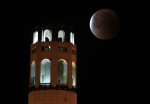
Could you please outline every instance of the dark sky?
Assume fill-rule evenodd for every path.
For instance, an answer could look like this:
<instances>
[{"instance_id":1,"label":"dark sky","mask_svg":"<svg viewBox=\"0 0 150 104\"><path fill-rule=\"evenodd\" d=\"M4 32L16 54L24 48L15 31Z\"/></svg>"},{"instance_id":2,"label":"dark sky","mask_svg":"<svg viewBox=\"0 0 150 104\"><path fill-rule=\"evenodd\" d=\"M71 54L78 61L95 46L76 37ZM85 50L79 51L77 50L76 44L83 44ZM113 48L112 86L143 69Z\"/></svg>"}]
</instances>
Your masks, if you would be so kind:
<instances>
[{"instance_id":1,"label":"dark sky","mask_svg":"<svg viewBox=\"0 0 150 104\"><path fill-rule=\"evenodd\" d=\"M133 102L137 94L135 84L137 82L135 72L137 69L136 61L137 57L138 43L139 38L138 35L138 25L139 19L137 14L139 9L138 3L124 2L111 2L98 0L96 1L77 2L70 0L70 2L45 2L43 1L39 2L35 1L31 2L26 2L21 1L15 4L11 13L9 13L13 15L13 26L14 30L13 43L13 47L14 57L15 61L13 61L14 71L13 71L15 75L12 79L16 84L13 83L15 93L14 98L15 103L20 104L27 104L29 76L30 62L29 63L30 57L30 45L32 42L33 28L36 24L54 22L68 23L73 25L75 30L77 50L77 72L78 78L77 82L78 86L78 104L94 103L107 104L121 104L131 102ZM96 38L91 32L89 26L89 22L91 17L96 11L102 9L110 9L115 11L118 15L120 19L120 30L117 36L110 40L101 40Z\"/></svg>"}]
</instances>

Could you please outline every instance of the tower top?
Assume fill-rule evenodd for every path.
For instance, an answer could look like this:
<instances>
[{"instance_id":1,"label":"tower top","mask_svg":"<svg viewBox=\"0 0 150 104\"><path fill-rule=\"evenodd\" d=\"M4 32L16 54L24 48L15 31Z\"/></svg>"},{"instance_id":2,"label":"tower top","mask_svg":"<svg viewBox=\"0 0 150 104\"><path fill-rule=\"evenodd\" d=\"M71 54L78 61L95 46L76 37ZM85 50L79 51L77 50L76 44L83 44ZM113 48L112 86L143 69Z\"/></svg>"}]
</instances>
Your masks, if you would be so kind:
<instances>
[{"instance_id":1,"label":"tower top","mask_svg":"<svg viewBox=\"0 0 150 104\"><path fill-rule=\"evenodd\" d=\"M52 41L57 41L68 42L72 42L70 43L75 44L74 39L74 37L73 26L68 24L58 23L60 24L56 23L52 23L50 24L41 24L35 25L33 36L33 44L39 41L40 40L41 42ZM40 33L40 37L39 35Z\"/></svg>"}]
</instances>

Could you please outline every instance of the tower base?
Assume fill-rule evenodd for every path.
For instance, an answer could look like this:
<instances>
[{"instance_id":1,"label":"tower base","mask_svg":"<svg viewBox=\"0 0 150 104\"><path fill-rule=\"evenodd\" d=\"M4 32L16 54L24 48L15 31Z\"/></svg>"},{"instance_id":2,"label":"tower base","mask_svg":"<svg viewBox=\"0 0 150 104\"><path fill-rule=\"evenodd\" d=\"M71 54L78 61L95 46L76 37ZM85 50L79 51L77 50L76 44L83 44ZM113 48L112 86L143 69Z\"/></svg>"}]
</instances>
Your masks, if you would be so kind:
<instances>
[{"instance_id":1,"label":"tower base","mask_svg":"<svg viewBox=\"0 0 150 104\"><path fill-rule=\"evenodd\" d=\"M29 93L28 100L28 104L77 104L77 94L74 92L62 90L36 90L38 91L33 91Z\"/></svg>"}]
</instances>

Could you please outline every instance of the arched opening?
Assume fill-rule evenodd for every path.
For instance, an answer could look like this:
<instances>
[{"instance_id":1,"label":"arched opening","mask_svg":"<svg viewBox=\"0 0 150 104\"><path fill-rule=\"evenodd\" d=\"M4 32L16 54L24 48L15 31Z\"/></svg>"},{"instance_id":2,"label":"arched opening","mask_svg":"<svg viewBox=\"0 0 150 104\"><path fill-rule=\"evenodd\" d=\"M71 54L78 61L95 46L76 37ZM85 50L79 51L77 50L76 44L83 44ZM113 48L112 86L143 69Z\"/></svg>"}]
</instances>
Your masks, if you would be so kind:
<instances>
[{"instance_id":1,"label":"arched opening","mask_svg":"<svg viewBox=\"0 0 150 104\"><path fill-rule=\"evenodd\" d=\"M38 32L37 31L33 33L33 44L37 42L38 42Z\"/></svg>"},{"instance_id":2,"label":"arched opening","mask_svg":"<svg viewBox=\"0 0 150 104\"><path fill-rule=\"evenodd\" d=\"M35 67L35 61L33 61L31 65L31 79L30 83L31 81L31 86L35 84L35 69L36 65Z\"/></svg>"},{"instance_id":3,"label":"arched opening","mask_svg":"<svg viewBox=\"0 0 150 104\"><path fill-rule=\"evenodd\" d=\"M70 41L73 45L74 43L74 33L71 32L70 35Z\"/></svg>"},{"instance_id":4,"label":"arched opening","mask_svg":"<svg viewBox=\"0 0 150 104\"><path fill-rule=\"evenodd\" d=\"M51 63L49 59L44 59L43 61L42 59L41 65L40 78L40 83L50 83L51 77L50 78L51 72Z\"/></svg>"},{"instance_id":5,"label":"arched opening","mask_svg":"<svg viewBox=\"0 0 150 104\"><path fill-rule=\"evenodd\" d=\"M67 62L64 60L59 60L58 62L58 66L57 79L57 83L62 84L67 84Z\"/></svg>"},{"instance_id":6,"label":"arched opening","mask_svg":"<svg viewBox=\"0 0 150 104\"><path fill-rule=\"evenodd\" d=\"M76 86L76 66L74 62L72 62L72 85L75 86Z\"/></svg>"},{"instance_id":7,"label":"arched opening","mask_svg":"<svg viewBox=\"0 0 150 104\"><path fill-rule=\"evenodd\" d=\"M45 37L45 42L49 41L51 40L47 37Z\"/></svg>"},{"instance_id":8,"label":"arched opening","mask_svg":"<svg viewBox=\"0 0 150 104\"><path fill-rule=\"evenodd\" d=\"M61 29L58 33L58 38L61 38L63 43L65 40L65 32L62 30Z\"/></svg>"},{"instance_id":9,"label":"arched opening","mask_svg":"<svg viewBox=\"0 0 150 104\"><path fill-rule=\"evenodd\" d=\"M44 43L46 41L52 41L52 35L51 31L47 29L47 30L44 31L44 35L43 39Z\"/></svg>"}]
</instances>

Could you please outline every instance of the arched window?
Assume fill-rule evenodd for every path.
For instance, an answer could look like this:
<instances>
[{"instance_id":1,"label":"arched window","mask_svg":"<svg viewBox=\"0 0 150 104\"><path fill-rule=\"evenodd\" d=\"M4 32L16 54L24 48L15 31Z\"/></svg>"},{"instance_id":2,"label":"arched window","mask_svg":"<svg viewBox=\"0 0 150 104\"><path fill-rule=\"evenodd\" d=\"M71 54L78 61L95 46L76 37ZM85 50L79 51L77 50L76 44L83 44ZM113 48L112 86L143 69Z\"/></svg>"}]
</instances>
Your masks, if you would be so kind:
<instances>
[{"instance_id":1,"label":"arched window","mask_svg":"<svg viewBox=\"0 0 150 104\"><path fill-rule=\"evenodd\" d=\"M71 32L70 35L70 41L73 45L74 43L74 33Z\"/></svg>"},{"instance_id":2,"label":"arched window","mask_svg":"<svg viewBox=\"0 0 150 104\"><path fill-rule=\"evenodd\" d=\"M47 29L47 30L44 31L44 36L42 33L43 37L42 35L42 41L44 41L45 42L47 37L48 41L52 41L52 35L51 31Z\"/></svg>"},{"instance_id":3,"label":"arched window","mask_svg":"<svg viewBox=\"0 0 150 104\"><path fill-rule=\"evenodd\" d=\"M31 65L31 82L30 80L32 86L33 85L35 84L35 61L33 61Z\"/></svg>"},{"instance_id":4,"label":"arched window","mask_svg":"<svg viewBox=\"0 0 150 104\"><path fill-rule=\"evenodd\" d=\"M38 42L38 32L37 31L33 33L33 44L37 42Z\"/></svg>"},{"instance_id":5,"label":"arched window","mask_svg":"<svg viewBox=\"0 0 150 104\"><path fill-rule=\"evenodd\" d=\"M51 64L50 60L46 59L43 59L45 60L42 60L41 65L40 78L40 83L50 83L50 80L51 76L50 78L51 72Z\"/></svg>"},{"instance_id":6,"label":"arched window","mask_svg":"<svg viewBox=\"0 0 150 104\"><path fill-rule=\"evenodd\" d=\"M76 66L74 62L72 62L72 85L75 86L76 84Z\"/></svg>"},{"instance_id":7,"label":"arched window","mask_svg":"<svg viewBox=\"0 0 150 104\"><path fill-rule=\"evenodd\" d=\"M58 62L58 66L57 79L57 83L63 84L67 84L67 62L64 60L59 60Z\"/></svg>"},{"instance_id":8,"label":"arched window","mask_svg":"<svg viewBox=\"0 0 150 104\"><path fill-rule=\"evenodd\" d=\"M58 33L58 38L62 38L62 42L66 41L65 40L65 32L62 30L61 29Z\"/></svg>"}]
</instances>

